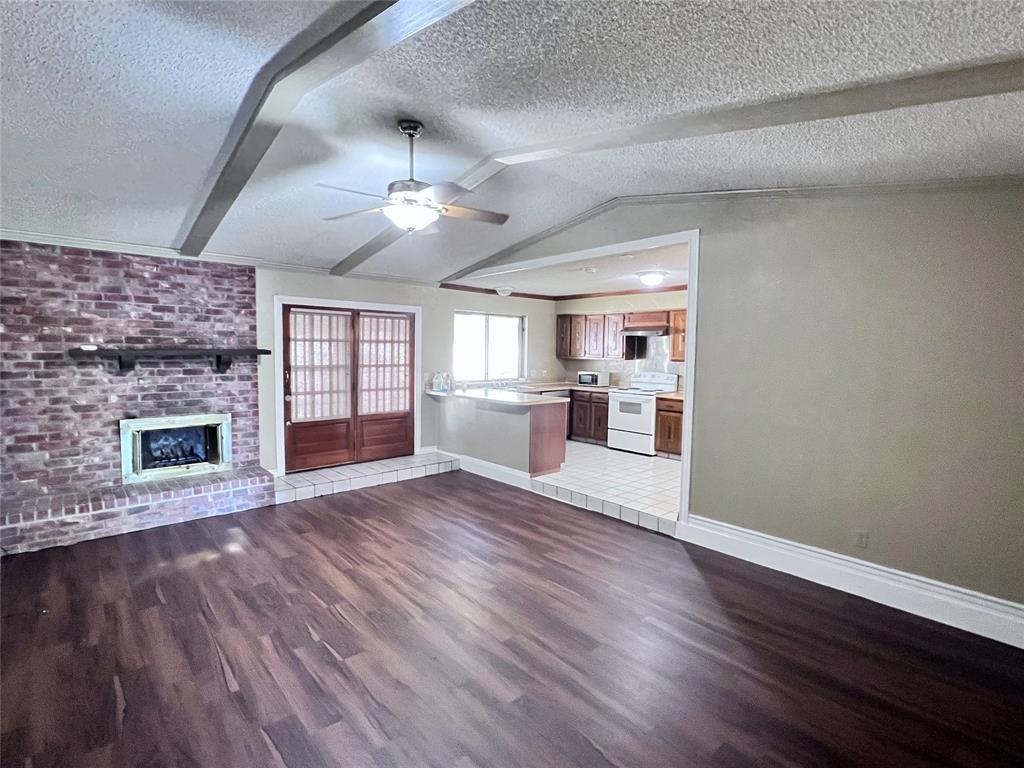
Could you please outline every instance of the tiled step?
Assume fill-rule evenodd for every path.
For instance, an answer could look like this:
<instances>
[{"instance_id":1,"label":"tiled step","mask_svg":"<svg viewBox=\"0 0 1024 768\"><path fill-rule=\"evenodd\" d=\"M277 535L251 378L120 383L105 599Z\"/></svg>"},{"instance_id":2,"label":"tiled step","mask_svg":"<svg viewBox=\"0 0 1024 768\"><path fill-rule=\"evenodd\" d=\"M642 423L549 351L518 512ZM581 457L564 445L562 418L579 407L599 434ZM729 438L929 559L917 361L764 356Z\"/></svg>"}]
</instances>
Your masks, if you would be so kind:
<instances>
[{"instance_id":1,"label":"tiled step","mask_svg":"<svg viewBox=\"0 0 1024 768\"><path fill-rule=\"evenodd\" d=\"M644 456L612 450L602 446L569 441L565 462L559 471L533 479L530 486L533 491L579 507L669 535L674 535L679 510L680 462L665 458Z\"/></svg>"},{"instance_id":2,"label":"tiled step","mask_svg":"<svg viewBox=\"0 0 1024 768\"><path fill-rule=\"evenodd\" d=\"M670 509L639 509L627 502L621 503L602 498L600 492L588 494L533 479L531 483L531 490L587 510L600 513L623 521L669 535L674 535L678 514L678 508Z\"/></svg>"},{"instance_id":3,"label":"tiled step","mask_svg":"<svg viewBox=\"0 0 1024 768\"><path fill-rule=\"evenodd\" d=\"M275 479L275 503L279 504L363 488L433 475L459 469L459 459L437 451L421 454L284 475Z\"/></svg>"}]
</instances>

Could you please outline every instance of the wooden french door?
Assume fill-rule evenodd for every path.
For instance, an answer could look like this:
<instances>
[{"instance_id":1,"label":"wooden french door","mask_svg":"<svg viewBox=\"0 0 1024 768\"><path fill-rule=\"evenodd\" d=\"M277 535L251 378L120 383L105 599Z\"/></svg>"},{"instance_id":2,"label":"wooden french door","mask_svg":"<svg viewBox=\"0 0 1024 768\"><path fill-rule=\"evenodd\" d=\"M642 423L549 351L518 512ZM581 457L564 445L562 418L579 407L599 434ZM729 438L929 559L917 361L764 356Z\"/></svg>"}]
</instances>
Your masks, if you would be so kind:
<instances>
[{"instance_id":1,"label":"wooden french door","mask_svg":"<svg viewBox=\"0 0 1024 768\"><path fill-rule=\"evenodd\" d=\"M308 306L284 305L284 415L286 471L297 471L410 454L414 452L414 317L410 314L365 311Z\"/></svg>"}]
</instances>

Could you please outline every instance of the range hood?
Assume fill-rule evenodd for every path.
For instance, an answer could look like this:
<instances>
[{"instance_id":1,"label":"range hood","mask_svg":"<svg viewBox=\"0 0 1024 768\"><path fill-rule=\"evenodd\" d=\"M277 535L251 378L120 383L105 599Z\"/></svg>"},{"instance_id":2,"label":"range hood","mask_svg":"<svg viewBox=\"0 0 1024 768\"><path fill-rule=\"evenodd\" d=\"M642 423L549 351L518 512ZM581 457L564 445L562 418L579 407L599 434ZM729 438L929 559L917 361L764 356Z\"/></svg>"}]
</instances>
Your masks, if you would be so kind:
<instances>
[{"instance_id":1,"label":"range hood","mask_svg":"<svg viewBox=\"0 0 1024 768\"><path fill-rule=\"evenodd\" d=\"M668 326L663 326L659 327L650 327L624 328L622 332L624 336L641 337L660 337L667 336L669 332Z\"/></svg>"},{"instance_id":2,"label":"range hood","mask_svg":"<svg viewBox=\"0 0 1024 768\"><path fill-rule=\"evenodd\" d=\"M649 312L647 313L626 314L626 322L622 332L625 336L644 337L669 336L668 312Z\"/></svg>"}]
</instances>

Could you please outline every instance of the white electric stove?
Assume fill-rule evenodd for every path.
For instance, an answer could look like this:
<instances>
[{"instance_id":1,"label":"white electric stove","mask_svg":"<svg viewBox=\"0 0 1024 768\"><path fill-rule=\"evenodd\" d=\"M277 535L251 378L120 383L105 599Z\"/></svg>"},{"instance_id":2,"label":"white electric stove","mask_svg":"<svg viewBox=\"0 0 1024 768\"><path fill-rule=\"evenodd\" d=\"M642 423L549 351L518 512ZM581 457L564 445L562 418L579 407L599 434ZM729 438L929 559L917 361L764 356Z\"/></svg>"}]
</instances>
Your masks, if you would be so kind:
<instances>
[{"instance_id":1,"label":"white electric stove","mask_svg":"<svg viewBox=\"0 0 1024 768\"><path fill-rule=\"evenodd\" d=\"M655 455L656 397L658 393L677 391L678 374L655 372L640 372L635 374L627 388L613 388L609 392L608 447L648 455Z\"/></svg>"}]
</instances>

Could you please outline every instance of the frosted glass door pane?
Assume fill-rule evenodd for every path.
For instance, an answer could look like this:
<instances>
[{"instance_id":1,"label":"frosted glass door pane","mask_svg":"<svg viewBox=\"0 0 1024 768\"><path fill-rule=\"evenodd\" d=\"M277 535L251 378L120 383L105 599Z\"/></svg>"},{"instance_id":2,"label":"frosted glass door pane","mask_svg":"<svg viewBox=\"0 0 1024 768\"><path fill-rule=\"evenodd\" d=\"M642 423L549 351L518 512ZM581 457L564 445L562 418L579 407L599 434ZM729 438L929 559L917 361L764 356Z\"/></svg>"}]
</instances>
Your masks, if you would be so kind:
<instances>
[{"instance_id":1,"label":"frosted glass door pane","mask_svg":"<svg viewBox=\"0 0 1024 768\"><path fill-rule=\"evenodd\" d=\"M359 317L359 414L392 413L410 411L412 329L412 321L409 316L362 312Z\"/></svg>"},{"instance_id":2,"label":"frosted glass door pane","mask_svg":"<svg viewBox=\"0 0 1024 768\"><path fill-rule=\"evenodd\" d=\"M291 409L292 422L318 421L349 418L351 414L351 367L352 313L320 310L292 309L289 313L289 346Z\"/></svg>"}]
</instances>

